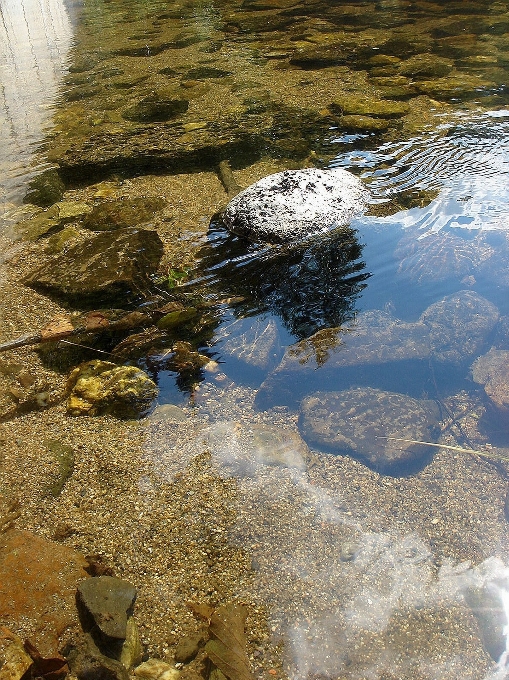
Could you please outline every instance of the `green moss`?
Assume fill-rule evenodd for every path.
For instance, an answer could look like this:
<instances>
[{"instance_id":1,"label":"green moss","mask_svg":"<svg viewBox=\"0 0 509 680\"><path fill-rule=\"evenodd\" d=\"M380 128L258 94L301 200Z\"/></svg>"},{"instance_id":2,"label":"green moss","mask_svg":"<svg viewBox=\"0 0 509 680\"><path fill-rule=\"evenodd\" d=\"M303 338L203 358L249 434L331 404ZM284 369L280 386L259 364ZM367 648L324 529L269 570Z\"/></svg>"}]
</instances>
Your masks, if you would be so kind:
<instances>
[{"instance_id":1,"label":"green moss","mask_svg":"<svg viewBox=\"0 0 509 680\"><path fill-rule=\"evenodd\" d=\"M58 440L49 439L44 442L44 446L48 449L58 463L58 471L55 480L46 487L45 495L56 498L60 495L66 483L74 471L75 455L73 448L67 445L63 444Z\"/></svg>"}]
</instances>

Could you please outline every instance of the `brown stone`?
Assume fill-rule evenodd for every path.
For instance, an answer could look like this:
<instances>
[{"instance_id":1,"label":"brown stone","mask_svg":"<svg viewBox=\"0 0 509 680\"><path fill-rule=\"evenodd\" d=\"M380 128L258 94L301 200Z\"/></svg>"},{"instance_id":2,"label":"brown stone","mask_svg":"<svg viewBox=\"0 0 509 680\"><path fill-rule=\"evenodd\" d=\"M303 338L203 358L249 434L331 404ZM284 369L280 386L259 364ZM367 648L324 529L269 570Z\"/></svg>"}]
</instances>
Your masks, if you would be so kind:
<instances>
[{"instance_id":1,"label":"brown stone","mask_svg":"<svg viewBox=\"0 0 509 680\"><path fill-rule=\"evenodd\" d=\"M84 557L70 548L47 540L25 531L11 530L0 537L0 623L5 623L23 639L28 638L34 643L43 656L51 656L55 654L66 634L80 627L75 602L75 595L78 582L89 575L83 570L87 565Z\"/></svg>"}]
</instances>

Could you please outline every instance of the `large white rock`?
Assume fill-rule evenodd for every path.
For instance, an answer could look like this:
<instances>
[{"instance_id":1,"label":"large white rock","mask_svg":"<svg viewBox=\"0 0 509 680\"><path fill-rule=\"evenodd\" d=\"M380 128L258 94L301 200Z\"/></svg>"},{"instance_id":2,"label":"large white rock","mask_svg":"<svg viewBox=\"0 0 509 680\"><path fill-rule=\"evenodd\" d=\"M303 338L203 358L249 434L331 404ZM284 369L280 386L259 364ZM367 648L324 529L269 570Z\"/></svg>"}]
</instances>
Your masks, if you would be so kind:
<instances>
[{"instance_id":1,"label":"large white rock","mask_svg":"<svg viewBox=\"0 0 509 680\"><path fill-rule=\"evenodd\" d=\"M297 241L309 236L348 225L352 219L362 213L369 198L369 192L357 177L343 169L329 169L323 170L311 168L300 170L288 170L265 177L241 192L230 201L224 213L223 218L226 226L231 232L254 241L263 241L271 243L281 243Z\"/></svg>"}]
</instances>

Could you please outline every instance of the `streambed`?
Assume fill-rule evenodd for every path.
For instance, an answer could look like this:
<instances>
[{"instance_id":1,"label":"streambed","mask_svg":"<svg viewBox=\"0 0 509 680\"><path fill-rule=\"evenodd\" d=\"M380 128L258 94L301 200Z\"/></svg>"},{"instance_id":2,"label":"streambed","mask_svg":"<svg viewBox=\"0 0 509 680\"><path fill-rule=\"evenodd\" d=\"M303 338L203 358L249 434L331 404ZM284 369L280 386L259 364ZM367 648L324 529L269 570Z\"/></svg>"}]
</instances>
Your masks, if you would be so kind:
<instances>
[{"instance_id":1,"label":"streambed","mask_svg":"<svg viewBox=\"0 0 509 680\"><path fill-rule=\"evenodd\" d=\"M199 626L185 602L246 602L249 662L256 677L413 678L505 678L504 616L508 576L505 458L509 450L504 399L494 400L484 356L507 352L508 257L506 195L507 164L506 55L508 9L505 3L467 4L392 3L326 4L163 5L85 2L66 79L42 160L57 168L62 194L47 208L9 206L3 218L25 232L25 240L10 243L3 284L3 341L43 327L49 319L81 307L21 285L22 279L45 258L86 237L85 215L100 203L162 198L166 203L143 222L163 240L165 252L152 294L190 306L198 298L208 311L205 321L184 328L178 337L209 358L209 368L184 377L166 366L159 350L127 360L149 370L159 386L159 398L148 417L131 423L110 416L70 418L62 400L68 367L113 347L98 344L91 350L58 346L49 358L24 349L7 354L2 365L2 497L21 500L20 526L88 554L99 553L140 590L136 614L149 654L172 660L176 642ZM246 186L269 173L292 167L347 167L364 179L374 198L371 213L355 221L349 234L331 235L290 249L259 247L227 234L219 214L228 199L215 170L222 159L229 162L238 185ZM424 448L412 469L369 458L386 434L380 429L369 435L366 456L348 429L354 417L337 423L344 410L360 407L362 431L371 428L385 401L372 395L400 395L396 404L433 403L436 416L426 442L454 448ZM59 474L49 441L55 439L75 449L74 468L56 496L47 495L48 482ZM325 441L319 418L312 415L313 398L328 412L343 398L332 425L344 438ZM34 385L35 394L49 393L45 409L19 408ZM46 212L64 203L82 207L63 220ZM27 221L42 214L43 229L26 238ZM184 676L200 672L200 659L183 669Z\"/></svg>"}]
</instances>

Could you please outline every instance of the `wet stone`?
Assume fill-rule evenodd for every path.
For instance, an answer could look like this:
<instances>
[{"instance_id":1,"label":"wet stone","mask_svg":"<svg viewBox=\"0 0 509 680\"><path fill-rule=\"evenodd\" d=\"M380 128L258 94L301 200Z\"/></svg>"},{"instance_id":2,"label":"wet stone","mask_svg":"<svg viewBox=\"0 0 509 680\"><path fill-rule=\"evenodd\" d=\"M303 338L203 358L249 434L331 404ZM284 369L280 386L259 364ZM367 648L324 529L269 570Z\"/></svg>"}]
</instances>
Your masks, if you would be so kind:
<instances>
[{"instance_id":1,"label":"wet stone","mask_svg":"<svg viewBox=\"0 0 509 680\"><path fill-rule=\"evenodd\" d=\"M345 95L335 100L329 107L334 111L338 110L344 115L367 116L385 118L399 117L408 113L409 108L406 103L380 99L365 97L357 95Z\"/></svg>"},{"instance_id":2,"label":"wet stone","mask_svg":"<svg viewBox=\"0 0 509 680\"><path fill-rule=\"evenodd\" d=\"M450 59L439 57L428 53L415 55L400 63L398 69L400 74L417 78L440 77L448 75L453 68L454 64Z\"/></svg>"},{"instance_id":3,"label":"wet stone","mask_svg":"<svg viewBox=\"0 0 509 680\"><path fill-rule=\"evenodd\" d=\"M312 235L348 225L353 218L361 214L366 205L369 193L360 180L350 173L341 169L322 170L309 168L304 170L286 171L267 176L249 187L233 198L228 205L223 216L225 224L230 231L254 241L264 241L273 243L296 242Z\"/></svg>"},{"instance_id":4,"label":"wet stone","mask_svg":"<svg viewBox=\"0 0 509 680\"><path fill-rule=\"evenodd\" d=\"M150 198L141 198L128 201L123 200L115 201L106 201L95 206L83 222L83 226L93 231L102 231L132 227L136 227L151 221L156 213L164 207L166 202L161 198L154 197Z\"/></svg>"},{"instance_id":5,"label":"wet stone","mask_svg":"<svg viewBox=\"0 0 509 680\"><path fill-rule=\"evenodd\" d=\"M346 454L363 461L370 467L384 473L412 471L427 461L430 454L430 446L401 440L435 442L440 430L439 409L433 401L416 399L403 395L370 388L354 388L340 392L316 392L303 400L301 406L300 426L303 436L309 443L338 454Z\"/></svg>"},{"instance_id":6,"label":"wet stone","mask_svg":"<svg viewBox=\"0 0 509 680\"><path fill-rule=\"evenodd\" d=\"M487 300L473 291L462 291L446 297L430 306L421 316L420 321L428 326L432 356L438 361L459 365L482 351L482 349L499 318L498 308Z\"/></svg>"},{"instance_id":7,"label":"wet stone","mask_svg":"<svg viewBox=\"0 0 509 680\"><path fill-rule=\"evenodd\" d=\"M181 672L173 666L159 659L151 658L139 665L134 671L135 678L139 678L141 680L177 680Z\"/></svg>"},{"instance_id":8,"label":"wet stone","mask_svg":"<svg viewBox=\"0 0 509 680\"><path fill-rule=\"evenodd\" d=\"M20 680L28 670L32 664L32 660L28 655L24 649L22 640L6 627L0 626L0 676L2 680Z\"/></svg>"},{"instance_id":9,"label":"wet stone","mask_svg":"<svg viewBox=\"0 0 509 680\"><path fill-rule=\"evenodd\" d=\"M176 663L181 663L185 664L188 663L195 658L200 648L204 642L204 637L200 633L195 635L189 635L180 639L175 651L174 658Z\"/></svg>"},{"instance_id":10,"label":"wet stone","mask_svg":"<svg viewBox=\"0 0 509 680\"><path fill-rule=\"evenodd\" d=\"M84 580L78 586L77 596L79 604L93 630L95 626L99 631L104 642L126 640L128 618L132 613L137 592L135 587L129 583L115 577L107 576L100 576Z\"/></svg>"},{"instance_id":11,"label":"wet stone","mask_svg":"<svg viewBox=\"0 0 509 680\"><path fill-rule=\"evenodd\" d=\"M92 236L48 260L26 277L24 283L34 288L49 292L70 301L110 301L114 298L124 297L130 293L138 294L147 289L151 282L150 277L156 271L163 253L163 246L161 240L155 231L130 228L132 229L121 229Z\"/></svg>"},{"instance_id":12,"label":"wet stone","mask_svg":"<svg viewBox=\"0 0 509 680\"><path fill-rule=\"evenodd\" d=\"M489 352L477 359L472 366L472 377L475 382L482 385L487 396L492 404L499 413L506 417L509 415L509 351L505 350L498 350L491 348Z\"/></svg>"},{"instance_id":13,"label":"wet stone","mask_svg":"<svg viewBox=\"0 0 509 680\"><path fill-rule=\"evenodd\" d=\"M29 189L24 198L24 203L31 203L43 207L48 207L61 199L65 191L65 186L57 170L55 169L49 169L37 176L31 181Z\"/></svg>"},{"instance_id":14,"label":"wet stone","mask_svg":"<svg viewBox=\"0 0 509 680\"><path fill-rule=\"evenodd\" d=\"M15 630L23 630L25 636L37 641L37 647L43 656L54 656L67 634L80 628L75 605L75 593L78 582L87 576L85 569L87 565L84 557L70 548L39 537L26 531L11 530L0 536L0 620L5 621Z\"/></svg>"},{"instance_id":15,"label":"wet stone","mask_svg":"<svg viewBox=\"0 0 509 680\"><path fill-rule=\"evenodd\" d=\"M117 660L109 657L102 653L95 643L90 635L85 634L81 640L79 645L72 648L67 655L69 666L73 676L77 677L80 680L128 680L130 676L124 665Z\"/></svg>"},{"instance_id":16,"label":"wet stone","mask_svg":"<svg viewBox=\"0 0 509 680\"><path fill-rule=\"evenodd\" d=\"M92 416L109 413L121 417L135 417L143 414L157 396L158 388L145 372L134 366L118 366L110 362L95 360L83 364L76 368L70 375L67 382L67 388L70 394L67 403L67 410L70 415L87 415Z\"/></svg>"},{"instance_id":17,"label":"wet stone","mask_svg":"<svg viewBox=\"0 0 509 680\"><path fill-rule=\"evenodd\" d=\"M156 122L164 122L177 117L183 114L188 110L189 102L183 99L162 99L151 95L124 111L123 116L126 120L145 123Z\"/></svg>"}]
</instances>

